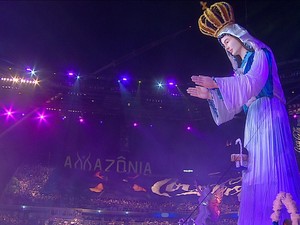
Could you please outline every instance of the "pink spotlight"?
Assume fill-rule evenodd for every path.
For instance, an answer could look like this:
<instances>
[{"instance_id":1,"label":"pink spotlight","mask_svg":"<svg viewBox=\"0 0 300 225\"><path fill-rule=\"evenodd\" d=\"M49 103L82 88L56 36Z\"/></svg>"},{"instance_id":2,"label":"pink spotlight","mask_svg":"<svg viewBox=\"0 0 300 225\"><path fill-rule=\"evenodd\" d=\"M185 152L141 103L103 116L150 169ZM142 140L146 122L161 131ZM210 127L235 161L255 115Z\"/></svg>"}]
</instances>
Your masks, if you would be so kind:
<instances>
[{"instance_id":1,"label":"pink spotlight","mask_svg":"<svg viewBox=\"0 0 300 225\"><path fill-rule=\"evenodd\" d=\"M79 121L80 123L84 123L84 119L81 117L80 116Z\"/></svg>"},{"instance_id":2,"label":"pink spotlight","mask_svg":"<svg viewBox=\"0 0 300 225\"><path fill-rule=\"evenodd\" d=\"M133 124L134 127L137 127L138 125L135 121Z\"/></svg>"},{"instance_id":3,"label":"pink spotlight","mask_svg":"<svg viewBox=\"0 0 300 225\"><path fill-rule=\"evenodd\" d=\"M189 126L187 126L187 130L191 130L191 127Z\"/></svg>"},{"instance_id":4,"label":"pink spotlight","mask_svg":"<svg viewBox=\"0 0 300 225\"><path fill-rule=\"evenodd\" d=\"M297 118L297 114L294 114L293 117L295 120Z\"/></svg>"},{"instance_id":5,"label":"pink spotlight","mask_svg":"<svg viewBox=\"0 0 300 225\"><path fill-rule=\"evenodd\" d=\"M7 119L9 118L13 118L14 111L13 113L12 108L6 109L5 107L4 111L5 110L4 116L5 114Z\"/></svg>"},{"instance_id":6,"label":"pink spotlight","mask_svg":"<svg viewBox=\"0 0 300 225\"><path fill-rule=\"evenodd\" d=\"M47 114L46 116L44 112L39 112L41 113L37 113L37 115L36 119L37 119L39 124L43 123L47 123L47 118L46 120Z\"/></svg>"},{"instance_id":7,"label":"pink spotlight","mask_svg":"<svg viewBox=\"0 0 300 225\"><path fill-rule=\"evenodd\" d=\"M45 113L41 113L39 114L38 115L38 119L40 119L40 121L44 121L46 117L44 114Z\"/></svg>"},{"instance_id":8,"label":"pink spotlight","mask_svg":"<svg viewBox=\"0 0 300 225\"><path fill-rule=\"evenodd\" d=\"M13 113L11 111L7 111L6 114L8 117L11 117Z\"/></svg>"}]
</instances>

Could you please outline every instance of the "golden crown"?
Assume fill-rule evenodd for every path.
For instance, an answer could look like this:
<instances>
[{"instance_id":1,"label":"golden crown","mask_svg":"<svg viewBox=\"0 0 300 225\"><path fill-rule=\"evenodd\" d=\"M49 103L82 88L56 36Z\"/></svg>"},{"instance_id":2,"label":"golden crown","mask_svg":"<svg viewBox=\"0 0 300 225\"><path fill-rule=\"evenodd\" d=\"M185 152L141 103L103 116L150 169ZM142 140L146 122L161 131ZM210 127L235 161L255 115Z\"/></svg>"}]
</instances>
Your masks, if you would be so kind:
<instances>
[{"instance_id":1,"label":"golden crown","mask_svg":"<svg viewBox=\"0 0 300 225\"><path fill-rule=\"evenodd\" d=\"M217 37L220 30L227 25L235 22L233 10L231 6L228 3L224 2L218 2L210 6L210 8L206 7L207 2L199 2L202 6L203 13L200 17L198 21L199 28L202 33L209 36L216 37Z\"/></svg>"}]
</instances>

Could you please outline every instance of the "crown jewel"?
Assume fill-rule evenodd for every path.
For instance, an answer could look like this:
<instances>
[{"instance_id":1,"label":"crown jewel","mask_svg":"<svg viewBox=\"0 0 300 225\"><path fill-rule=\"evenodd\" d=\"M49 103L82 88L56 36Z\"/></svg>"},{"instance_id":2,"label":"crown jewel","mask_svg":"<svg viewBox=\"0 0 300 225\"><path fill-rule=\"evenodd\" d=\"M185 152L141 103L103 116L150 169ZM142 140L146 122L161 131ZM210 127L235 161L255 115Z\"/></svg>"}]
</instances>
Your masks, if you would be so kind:
<instances>
[{"instance_id":1,"label":"crown jewel","mask_svg":"<svg viewBox=\"0 0 300 225\"><path fill-rule=\"evenodd\" d=\"M228 3L224 2L218 2L210 6L210 8L206 7L206 2L200 2L202 6L202 10L204 10L203 14L200 17L198 21L199 28L202 33L209 36L216 37L217 37L220 30L227 25L235 22L234 17L233 10L231 6Z\"/></svg>"}]
</instances>

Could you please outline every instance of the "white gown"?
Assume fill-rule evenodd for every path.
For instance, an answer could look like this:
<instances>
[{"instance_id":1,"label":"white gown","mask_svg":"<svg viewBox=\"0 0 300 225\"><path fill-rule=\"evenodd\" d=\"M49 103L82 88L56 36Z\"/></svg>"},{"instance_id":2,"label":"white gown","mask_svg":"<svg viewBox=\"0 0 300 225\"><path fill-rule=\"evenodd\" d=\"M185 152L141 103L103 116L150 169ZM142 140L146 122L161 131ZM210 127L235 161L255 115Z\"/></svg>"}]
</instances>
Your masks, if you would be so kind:
<instances>
[{"instance_id":1,"label":"white gown","mask_svg":"<svg viewBox=\"0 0 300 225\"><path fill-rule=\"evenodd\" d=\"M270 217L273 211L272 206L277 194L282 191L292 194L293 199L296 200L299 210L300 188L300 184L298 168L293 145L293 141L288 117L285 106L285 100L277 71L276 63L272 53L266 49L259 49L246 56L241 67L233 77L214 78L220 88L211 90L213 99L209 100L209 104L213 118L217 125L233 119L234 115L240 112L245 108L247 114L244 135L244 146L248 152L248 169L243 173L241 197L238 225L271 225L272 221ZM283 219L289 219L290 215L282 209L282 219L278 224L283 224Z\"/></svg>"}]
</instances>

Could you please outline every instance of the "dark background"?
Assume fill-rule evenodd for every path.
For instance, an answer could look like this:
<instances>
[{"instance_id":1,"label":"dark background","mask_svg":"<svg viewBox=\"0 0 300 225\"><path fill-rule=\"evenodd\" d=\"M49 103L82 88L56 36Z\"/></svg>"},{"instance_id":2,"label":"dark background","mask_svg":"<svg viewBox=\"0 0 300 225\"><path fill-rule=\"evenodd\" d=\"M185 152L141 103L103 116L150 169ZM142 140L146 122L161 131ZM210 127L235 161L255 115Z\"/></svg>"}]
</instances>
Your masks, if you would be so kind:
<instances>
[{"instance_id":1,"label":"dark background","mask_svg":"<svg viewBox=\"0 0 300 225\"><path fill-rule=\"evenodd\" d=\"M9 103L25 109L33 114L8 121L5 117L1 117L1 175L3 188L19 164L29 162L40 162L61 167L67 154L93 154L106 157L116 157L123 154L127 159L139 159L143 161L150 161L154 174L174 174L179 176L183 169L195 169L194 175L197 179L204 174L223 171L230 164L229 157L231 153L237 153L239 149L233 142L243 136L243 114L232 121L218 127L213 122L206 102L197 101L201 117L196 118L180 117L181 111L165 110L170 114L162 117L150 113L146 120L141 121L138 127L132 127L132 117L109 115L101 115L101 124L99 118L90 117L85 124L78 124L70 117L64 121L54 113L48 117L46 124L40 124L34 117L35 113L45 101L60 92L65 99L70 98L62 103L54 101L53 107L66 103L65 107L76 105L66 91L59 89L57 81L64 80L63 84L69 84L65 73L72 71L93 83L96 77L114 80L125 74L135 79L150 81L172 78L182 85L181 91L190 84L190 76L201 73L216 76L231 74L231 65L216 39L200 34L197 22L202 12L199 1L6 1L0 3L0 73L5 75L6 67L12 67L17 71L24 70L27 66L35 67L39 75L52 85L40 87L33 91L22 91L22 97L17 91L12 95L5 92L1 93L1 107ZM229 1L233 6L237 23L247 28L252 35L263 41L271 47L280 65L299 60L300 20L298 10L300 1L244 1ZM100 100L108 96L96 90L90 93ZM89 107L83 98L78 104L88 111ZM186 131L186 125L191 125L192 131ZM196 101L188 96L185 101ZM176 107L183 108L180 100ZM208 5L215 3L209 0Z\"/></svg>"},{"instance_id":2,"label":"dark background","mask_svg":"<svg viewBox=\"0 0 300 225\"><path fill-rule=\"evenodd\" d=\"M84 76L99 74L106 76L115 76L123 72L139 79L153 79L170 76L182 80L188 79L192 74L205 73L216 75L226 75L231 71L229 62L224 53L215 39L201 34L198 28L198 18L202 13L200 1L152 1L143 0L139 1L8 1L0 3L0 57L3 63L8 63L16 67L35 66L37 70L62 73L72 70ZM284 62L299 59L299 44L300 32L298 28L300 17L298 11L300 1L276 1L266 0L258 1L241 0L237 1L228 1L233 7L237 23L248 29L251 34L269 45L273 50L278 62ZM209 6L216 1L208 1Z\"/></svg>"}]
</instances>

